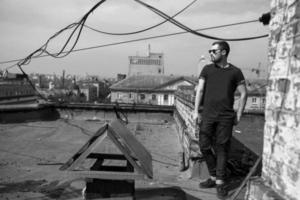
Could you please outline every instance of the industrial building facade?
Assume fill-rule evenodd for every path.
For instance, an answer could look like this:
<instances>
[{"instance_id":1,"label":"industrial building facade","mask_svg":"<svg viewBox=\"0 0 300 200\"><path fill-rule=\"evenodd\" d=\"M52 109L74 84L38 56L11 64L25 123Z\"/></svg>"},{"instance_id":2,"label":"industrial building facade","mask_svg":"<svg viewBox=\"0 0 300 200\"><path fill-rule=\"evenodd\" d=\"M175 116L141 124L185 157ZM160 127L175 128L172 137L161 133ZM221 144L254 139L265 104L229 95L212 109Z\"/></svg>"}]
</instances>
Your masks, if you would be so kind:
<instances>
[{"instance_id":1,"label":"industrial building facade","mask_svg":"<svg viewBox=\"0 0 300 200\"><path fill-rule=\"evenodd\" d=\"M152 53L149 45L148 51L148 55L146 56L137 56L139 55L133 56L129 56L129 67L128 76L139 75L163 75L164 73L164 57L163 53Z\"/></svg>"}]
</instances>

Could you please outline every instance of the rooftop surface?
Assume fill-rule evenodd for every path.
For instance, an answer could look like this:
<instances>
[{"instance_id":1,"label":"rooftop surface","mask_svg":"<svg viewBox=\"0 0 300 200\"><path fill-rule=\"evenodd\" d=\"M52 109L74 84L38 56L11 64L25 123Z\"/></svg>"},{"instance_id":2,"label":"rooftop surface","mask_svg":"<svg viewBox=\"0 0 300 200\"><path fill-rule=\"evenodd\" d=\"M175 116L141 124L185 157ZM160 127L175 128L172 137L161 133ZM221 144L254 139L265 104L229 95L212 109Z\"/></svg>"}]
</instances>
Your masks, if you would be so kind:
<instances>
[{"instance_id":1,"label":"rooftop surface","mask_svg":"<svg viewBox=\"0 0 300 200\"><path fill-rule=\"evenodd\" d=\"M64 110L60 114L61 118L50 121L35 121L19 123L0 124L0 199L41 199L45 200L52 199L62 199L67 200L83 199L81 194L82 190L85 186L85 180L76 180L68 173L59 170L59 167L77 152L98 129L115 118L113 113L95 113L92 111L81 112ZM178 139L175 123L171 114L166 114L156 113L152 114L144 113L133 113L129 115L129 123L127 126L142 144L148 149L152 156L153 160L153 168L154 178L149 180L137 181L135 185L136 191L136 199L173 199L212 200L217 199L216 194L214 189L198 189L199 179L196 178L189 179L185 177L185 172L179 172L179 153L181 149ZM249 142L250 146L260 152L262 147L250 138L262 138L262 127L263 119L255 117L246 117L245 122L235 129L240 130L237 136L244 139L249 138L253 142ZM105 146L100 146L99 151L105 151L113 147L109 143L105 142ZM98 120L90 120L96 114ZM243 137L248 134L250 137Z\"/></svg>"}]
</instances>

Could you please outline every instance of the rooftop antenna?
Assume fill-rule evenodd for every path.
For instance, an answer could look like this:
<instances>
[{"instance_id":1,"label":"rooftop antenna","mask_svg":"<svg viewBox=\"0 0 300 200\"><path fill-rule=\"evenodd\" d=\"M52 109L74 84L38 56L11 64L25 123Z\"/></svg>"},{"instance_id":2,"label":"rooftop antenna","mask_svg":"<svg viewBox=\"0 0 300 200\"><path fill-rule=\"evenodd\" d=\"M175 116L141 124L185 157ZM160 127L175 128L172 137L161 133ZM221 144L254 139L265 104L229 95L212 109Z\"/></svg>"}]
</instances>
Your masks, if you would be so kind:
<instances>
[{"instance_id":1,"label":"rooftop antenna","mask_svg":"<svg viewBox=\"0 0 300 200\"><path fill-rule=\"evenodd\" d=\"M150 58L151 47L149 43L148 46L148 55Z\"/></svg>"},{"instance_id":2,"label":"rooftop antenna","mask_svg":"<svg viewBox=\"0 0 300 200\"><path fill-rule=\"evenodd\" d=\"M65 89L65 70L63 70L62 75L62 89Z\"/></svg>"},{"instance_id":3,"label":"rooftop antenna","mask_svg":"<svg viewBox=\"0 0 300 200\"><path fill-rule=\"evenodd\" d=\"M259 62L258 65L258 70L257 74L258 78L260 78L261 66L261 62Z\"/></svg>"}]
</instances>

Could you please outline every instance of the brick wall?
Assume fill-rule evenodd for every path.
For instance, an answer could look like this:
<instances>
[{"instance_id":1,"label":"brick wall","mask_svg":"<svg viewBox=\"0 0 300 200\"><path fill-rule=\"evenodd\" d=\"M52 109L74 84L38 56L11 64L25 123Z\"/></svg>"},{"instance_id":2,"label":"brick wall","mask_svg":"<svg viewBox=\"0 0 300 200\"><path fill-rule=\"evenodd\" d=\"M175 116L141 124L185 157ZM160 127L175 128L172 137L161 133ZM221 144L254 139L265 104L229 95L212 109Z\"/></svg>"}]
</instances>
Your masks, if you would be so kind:
<instances>
[{"instance_id":1,"label":"brick wall","mask_svg":"<svg viewBox=\"0 0 300 200\"><path fill-rule=\"evenodd\" d=\"M300 199L300 19L300 2L295 0L271 0L271 19L270 23L269 52L270 69L269 76L269 83L267 91L265 115L264 140L263 160L262 179L266 185L285 199ZM253 192L248 199L260 199L257 192ZM269 190L264 190L267 194ZM256 184L252 184L253 188Z\"/></svg>"}]
</instances>

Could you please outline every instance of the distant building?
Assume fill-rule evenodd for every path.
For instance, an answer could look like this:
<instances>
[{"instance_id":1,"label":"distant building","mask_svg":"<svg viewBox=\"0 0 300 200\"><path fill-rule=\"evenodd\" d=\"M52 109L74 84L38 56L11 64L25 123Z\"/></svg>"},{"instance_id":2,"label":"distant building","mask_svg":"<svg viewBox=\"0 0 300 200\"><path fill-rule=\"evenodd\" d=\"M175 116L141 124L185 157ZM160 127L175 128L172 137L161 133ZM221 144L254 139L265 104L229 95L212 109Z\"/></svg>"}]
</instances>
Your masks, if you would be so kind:
<instances>
[{"instance_id":1,"label":"distant building","mask_svg":"<svg viewBox=\"0 0 300 200\"><path fill-rule=\"evenodd\" d=\"M129 69L128 76L139 75L163 75L164 73L164 57L163 53L152 53L150 49L150 45L149 44L148 52L148 56L129 56Z\"/></svg>"},{"instance_id":2,"label":"distant building","mask_svg":"<svg viewBox=\"0 0 300 200\"><path fill-rule=\"evenodd\" d=\"M51 90L55 88L55 86L53 82L51 80L49 83L48 89Z\"/></svg>"},{"instance_id":3,"label":"distant building","mask_svg":"<svg viewBox=\"0 0 300 200\"><path fill-rule=\"evenodd\" d=\"M81 84L80 91L83 92L82 89L85 89L90 88L90 92L93 92L93 95L87 101L101 101L105 99L110 92L108 83L104 80L93 79L91 80L82 81ZM96 88L95 97L94 96L94 91L91 91L91 87L92 88L94 87ZM92 100L91 99L92 97Z\"/></svg>"},{"instance_id":4,"label":"distant building","mask_svg":"<svg viewBox=\"0 0 300 200\"><path fill-rule=\"evenodd\" d=\"M86 101L89 102L93 102L97 100L98 99L97 95L98 97L97 91L97 87L93 85L85 85L87 86L82 86L84 87L80 88L80 92L84 94L86 98Z\"/></svg>"},{"instance_id":5,"label":"distant building","mask_svg":"<svg viewBox=\"0 0 300 200\"><path fill-rule=\"evenodd\" d=\"M137 76L131 76L115 84L110 87L111 91L111 102L129 103L136 104L141 104L164 105L174 105L174 94L178 87L182 85L194 85L197 83L190 78L186 77L165 76L163 75L158 76L148 75L141 75Z\"/></svg>"},{"instance_id":6,"label":"distant building","mask_svg":"<svg viewBox=\"0 0 300 200\"><path fill-rule=\"evenodd\" d=\"M37 99L36 92L27 80L26 75L20 74L16 74L6 73L4 77L0 77L0 104L24 103L29 102L36 102Z\"/></svg>"},{"instance_id":7,"label":"distant building","mask_svg":"<svg viewBox=\"0 0 300 200\"><path fill-rule=\"evenodd\" d=\"M254 112L263 113L265 108L266 100L266 91L267 81L265 80L250 80L252 81L247 80L246 83L248 94L248 96L244 111L247 112ZM238 107L239 101L240 95L239 97L238 91L235 96L234 109L237 109Z\"/></svg>"},{"instance_id":8,"label":"distant building","mask_svg":"<svg viewBox=\"0 0 300 200\"><path fill-rule=\"evenodd\" d=\"M118 82L126 78L126 74L117 74L117 80Z\"/></svg>"}]
</instances>

